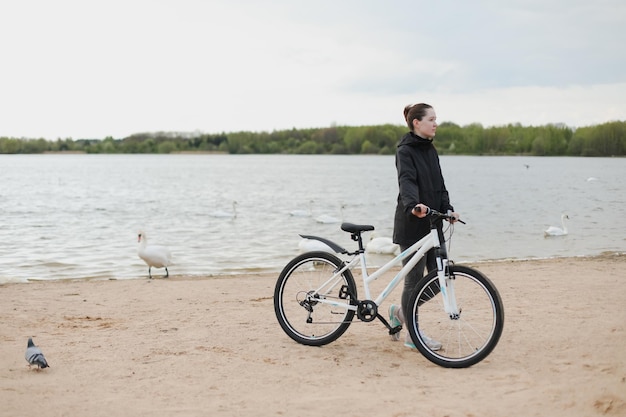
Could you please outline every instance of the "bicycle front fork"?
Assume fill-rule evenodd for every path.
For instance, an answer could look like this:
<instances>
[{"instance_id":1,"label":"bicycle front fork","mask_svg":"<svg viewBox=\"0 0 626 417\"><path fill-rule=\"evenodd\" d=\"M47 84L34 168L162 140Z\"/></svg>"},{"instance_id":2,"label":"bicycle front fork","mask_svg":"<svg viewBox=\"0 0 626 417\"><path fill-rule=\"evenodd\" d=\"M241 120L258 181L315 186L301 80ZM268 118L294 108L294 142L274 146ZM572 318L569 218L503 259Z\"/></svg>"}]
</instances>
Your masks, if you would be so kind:
<instances>
[{"instance_id":1,"label":"bicycle front fork","mask_svg":"<svg viewBox=\"0 0 626 417\"><path fill-rule=\"evenodd\" d=\"M454 276L449 267L449 260L440 256L437 256L437 274L445 311L452 320L457 320L460 316L460 312L457 305L454 287Z\"/></svg>"}]
</instances>

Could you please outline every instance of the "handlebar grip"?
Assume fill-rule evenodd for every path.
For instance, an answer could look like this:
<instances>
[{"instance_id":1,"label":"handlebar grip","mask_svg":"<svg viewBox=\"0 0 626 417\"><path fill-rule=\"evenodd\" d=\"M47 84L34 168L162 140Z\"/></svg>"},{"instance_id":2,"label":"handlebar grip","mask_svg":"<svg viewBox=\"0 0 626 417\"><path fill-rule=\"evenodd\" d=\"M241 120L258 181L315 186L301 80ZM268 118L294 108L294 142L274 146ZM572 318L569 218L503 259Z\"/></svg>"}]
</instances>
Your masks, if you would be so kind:
<instances>
[{"instance_id":1,"label":"handlebar grip","mask_svg":"<svg viewBox=\"0 0 626 417\"><path fill-rule=\"evenodd\" d=\"M463 224L467 224L462 220L460 220L460 219L453 216L450 211L446 214L441 213L435 210L428 207L428 211L426 213L427 216L430 215L441 218L457 221ZM421 209L422 208L417 205L413 208L419 213L421 213Z\"/></svg>"}]
</instances>

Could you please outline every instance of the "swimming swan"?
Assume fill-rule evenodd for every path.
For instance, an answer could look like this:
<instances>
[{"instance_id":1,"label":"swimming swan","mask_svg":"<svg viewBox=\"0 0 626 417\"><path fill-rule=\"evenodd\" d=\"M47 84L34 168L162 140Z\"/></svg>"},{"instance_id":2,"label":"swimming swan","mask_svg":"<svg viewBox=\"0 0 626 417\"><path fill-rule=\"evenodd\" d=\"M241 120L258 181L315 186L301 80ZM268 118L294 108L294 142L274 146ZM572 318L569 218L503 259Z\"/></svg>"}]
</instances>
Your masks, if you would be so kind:
<instances>
[{"instance_id":1,"label":"swimming swan","mask_svg":"<svg viewBox=\"0 0 626 417\"><path fill-rule=\"evenodd\" d=\"M566 214L562 214L561 217L561 223L562 227L560 228L555 226L551 226L547 229L544 232L544 237L559 236L564 236L568 234L568 231L565 225L565 219L569 219L568 215Z\"/></svg>"},{"instance_id":2,"label":"swimming swan","mask_svg":"<svg viewBox=\"0 0 626 417\"><path fill-rule=\"evenodd\" d=\"M385 254L395 254L399 253L399 245L394 243L391 237L379 237L373 234L370 239L370 240L366 245L366 251L370 253Z\"/></svg>"},{"instance_id":3,"label":"swimming swan","mask_svg":"<svg viewBox=\"0 0 626 417\"><path fill-rule=\"evenodd\" d=\"M315 218L316 222L326 224L340 223L342 221L343 217L343 210L345 207L345 205L341 205L340 210L341 214L341 218L338 218L331 215L325 214L320 215Z\"/></svg>"},{"instance_id":4,"label":"swimming swan","mask_svg":"<svg viewBox=\"0 0 626 417\"><path fill-rule=\"evenodd\" d=\"M289 212L290 216L299 217L308 217L312 216L312 207L313 201L312 199L309 203L309 209L307 210L299 209L295 209Z\"/></svg>"},{"instance_id":5,"label":"swimming swan","mask_svg":"<svg viewBox=\"0 0 626 417\"><path fill-rule=\"evenodd\" d=\"M319 240L303 238L298 244L299 252L302 253L316 251L321 251L330 253L334 253L336 252L327 245Z\"/></svg>"},{"instance_id":6,"label":"swimming swan","mask_svg":"<svg viewBox=\"0 0 626 417\"><path fill-rule=\"evenodd\" d=\"M231 218L233 219L237 217L237 210L236 212L237 201L233 201L232 206L232 210L231 212L220 210L215 211L209 214L213 217L218 218Z\"/></svg>"}]
</instances>

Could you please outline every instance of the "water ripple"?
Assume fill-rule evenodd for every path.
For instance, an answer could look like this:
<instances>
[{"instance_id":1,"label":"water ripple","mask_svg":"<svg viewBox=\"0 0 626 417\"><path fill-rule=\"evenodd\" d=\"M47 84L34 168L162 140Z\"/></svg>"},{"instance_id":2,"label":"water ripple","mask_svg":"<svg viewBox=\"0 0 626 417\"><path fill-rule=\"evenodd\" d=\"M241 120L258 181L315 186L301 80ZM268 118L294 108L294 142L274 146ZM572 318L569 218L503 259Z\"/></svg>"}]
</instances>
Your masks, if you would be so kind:
<instances>
[{"instance_id":1,"label":"water ripple","mask_svg":"<svg viewBox=\"0 0 626 417\"><path fill-rule=\"evenodd\" d=\"M205 155L0 155L3 177L0 204L0 282L24 282L31 280L90 278L97 279L131 279L147 277L147 267L137 256L137 230L146 230L151 242L169 246L175 257L171 275L197 276L260 271L279 271L298 251L299 233L322 235L350 249L354 244L337 224L321 224L314 221L319 214L329 214L350 222L374 224L380 236L391 236L397 189L393 156ZM611 251L625 251L626 162L622 159L610 158L448 157L440 158L454 205L468 224L455 227L451 255L456 261L590 255ZM569 236L545 240L542 230L559 222L562 211L570 214ZM232 201L237 201L235 218L215 218L208 215L216 210L232 211ZM311 216L299 217L288 214L295 209L310 209ZM382 264L384 257L368 264Z\"/></svg>"}]
</instances>

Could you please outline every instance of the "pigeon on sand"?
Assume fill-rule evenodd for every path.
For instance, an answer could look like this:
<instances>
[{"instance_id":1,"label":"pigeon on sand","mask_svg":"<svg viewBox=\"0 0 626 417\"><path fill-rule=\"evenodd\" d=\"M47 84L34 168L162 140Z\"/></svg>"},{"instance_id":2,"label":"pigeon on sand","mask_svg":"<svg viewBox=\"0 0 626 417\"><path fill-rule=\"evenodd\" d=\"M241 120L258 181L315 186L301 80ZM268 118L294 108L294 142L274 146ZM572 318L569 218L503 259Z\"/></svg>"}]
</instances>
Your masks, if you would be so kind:
<instances>
[{"instance_id":1,"label":"pigeon on sand","mask_svg":"<svg viewBox=\"0 0 626 417\"><path fill-rule=\"evenodd\" d=\"M34 345L32 338L29 337L27 347L25 354L25 359L29 364L29 368L31 365L35 365L39 368L36 369L41 369L49 367L49 366L40 348Z\"/></svg>"}]
</instances>

